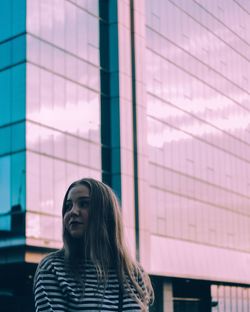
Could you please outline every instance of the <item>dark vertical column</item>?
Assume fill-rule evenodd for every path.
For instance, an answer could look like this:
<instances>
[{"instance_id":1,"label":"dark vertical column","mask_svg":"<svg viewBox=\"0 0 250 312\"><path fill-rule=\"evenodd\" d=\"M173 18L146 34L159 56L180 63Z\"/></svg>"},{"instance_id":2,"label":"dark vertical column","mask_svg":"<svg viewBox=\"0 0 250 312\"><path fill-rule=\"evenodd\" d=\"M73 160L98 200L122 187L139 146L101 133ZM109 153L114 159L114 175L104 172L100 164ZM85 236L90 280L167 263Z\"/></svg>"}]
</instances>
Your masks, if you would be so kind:
<instances>
[{"instance_id":1,"label":"dark vertical column","mask_svg":"<svg viewBox=\"0 0 250 312\"><path fill-rule=\"evenodd\" d=\"M120 145L120 115L119 84L119 58L118 35L118 19L117 0L99 0L100 24L100 55L101 77L101 130L102 152L102 177L103 181L112 187L120 199L121 201L121 168Z\"/></svg>"},{"instance_id":2,"label":"dark vertical column","mask_svg":"<svg viewBox=\"0 0 250 312\"><path fill-rule=\"evenodd\" d=\"M153 306L150 306L149 308L149 312L163 312L163 301L164 303L163 294L163 282L165 281L162 279L164 278L151 276L151 280L155 293L155 300Z\"/></svg>"},{"instance_id":3,"label":"dark vertical column","mask_svg":"<svg viewBox=\"0 0 250 312\"><path fill-rule=\"evenodd\" d=\"M134 5L133 0L130 0L130 15L131 37L131 61L132 69L131 67L132 79L132 95L133 117L133 138L134 160L134 185L135 207L135 223L136 253L136 257L139 262L140 259L140 251L139 228L139 208L138 185L138 167L137 144L137 126L136 93L136 70L135 51L135 47L134 24Z\"/></svg>"}]
</instances>

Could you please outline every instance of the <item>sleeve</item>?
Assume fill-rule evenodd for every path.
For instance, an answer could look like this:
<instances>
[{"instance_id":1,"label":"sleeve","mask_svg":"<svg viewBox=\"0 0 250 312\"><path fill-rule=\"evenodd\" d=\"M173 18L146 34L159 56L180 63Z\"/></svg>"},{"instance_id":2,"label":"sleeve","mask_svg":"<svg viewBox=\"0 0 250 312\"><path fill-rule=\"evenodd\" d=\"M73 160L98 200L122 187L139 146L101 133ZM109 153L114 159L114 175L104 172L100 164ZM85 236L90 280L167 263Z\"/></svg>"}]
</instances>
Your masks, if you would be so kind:
<instances>
[{"instance_id":1,"label":"sleeve","mask_svg":"<svg viewBox=\"0 0 250 312\"><path fill-rule=\"evenodd\" d=\"M56 277L54 273L47 270L42 269L38 268L35 276L34 283L34 291L35 311L38 312L60 312L66 312L67 310L66 300L65 299Z\"/></svg>"}]
</instances>

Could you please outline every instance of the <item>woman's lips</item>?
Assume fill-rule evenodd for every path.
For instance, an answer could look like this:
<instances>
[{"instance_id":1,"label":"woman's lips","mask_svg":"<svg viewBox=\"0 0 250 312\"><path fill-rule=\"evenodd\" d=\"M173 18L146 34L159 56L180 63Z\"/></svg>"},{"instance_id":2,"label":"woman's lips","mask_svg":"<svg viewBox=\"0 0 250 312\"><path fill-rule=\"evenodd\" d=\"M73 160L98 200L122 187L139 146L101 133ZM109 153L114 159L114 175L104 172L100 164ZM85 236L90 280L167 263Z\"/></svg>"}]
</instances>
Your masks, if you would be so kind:
<instances>
[{"instance_id":1,"label":"woman's lips","mask_svg":"<svg viewBox=\"0 0 250 312\"><path fill-rule=\"evenodd\" d=\"M79 221L71 221L69 224L73 226L76 225L82 225L83 223Z\"/></svg>"}]
</instances>

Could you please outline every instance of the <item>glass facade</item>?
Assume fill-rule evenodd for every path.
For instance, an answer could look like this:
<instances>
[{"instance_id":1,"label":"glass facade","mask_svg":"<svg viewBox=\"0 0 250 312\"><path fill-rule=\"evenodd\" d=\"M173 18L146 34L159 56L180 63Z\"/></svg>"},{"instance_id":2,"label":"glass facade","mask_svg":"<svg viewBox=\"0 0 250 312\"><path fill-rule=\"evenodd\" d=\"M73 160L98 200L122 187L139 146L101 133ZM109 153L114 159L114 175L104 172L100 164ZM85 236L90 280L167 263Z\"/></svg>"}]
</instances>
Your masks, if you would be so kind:
<instances>
[{"instance_id":1,"label":"glass facade","mask_svg":"<svg viewBox=\"0 0 250 312\"><path fill-rule=\"evenodd\" d=\"M24 214L26 195L25 158L25 105L26 95L25 91L26 67L25 63L26 47L25 29L26 13L26 8L25 1L20 0L14 7L12 1L1 1L1 7L0 18L1 22L0 37L0 88L1 102L0 125L0 193L1 200L0 211L0 232L4 237L9 235L17 230L14 220L15 217L23 219ZM21 227L20 230L24 232L24 223L20 223ZM5 240L2 245L8 244Z\"/></svg>"},{"instance_id":2,"label":"glass facade","mask_svg":"<svg viewBox=\"0 0 250 312\"><path fill-rule=\"evenodd\" d=\"M99 74L100 70L99 53L99 24L98 1L89 1L27 0L27 74L26 89L27 93L26 110L27 178L27 202L26 231L27 243L31 245L57 247L61 245L61 211L62 199L67 186L73 181L85 176L101 178L100 94Z\"/></svg>"},{"instance_id":3,"label":"glass facade","mask_svg":"<svg viewBox=\"0 0 250 312\"><path fill-rule=\"evenodd\" d=\"M152 223L152 232L159 235L197 243L248 252L250 251L250 214L249 209L250 199L249 195L250 187L250 142L249 129L250 111L249 92L250 88L249 37L249 17L247 13L247 3L241 5L234 1L154 1L146 0L146 57L147 121L148 129L147 138L149 150L149 177L151 205L156 206Z\"/></svg>"},{"instance_id":4,"label":"glass facade","mask_svg":"<svg viewBox=\"0 0 250 312\"><path fill-rule=\"evenodd\" d=\"M211 287L212 303L212 312L225 312L229 311L236 312L240 311L241 312L245 312L249 311L250 307L250 293L249 289L250 288L225 285L212 285Z\"/></svg>"}]
</instances>

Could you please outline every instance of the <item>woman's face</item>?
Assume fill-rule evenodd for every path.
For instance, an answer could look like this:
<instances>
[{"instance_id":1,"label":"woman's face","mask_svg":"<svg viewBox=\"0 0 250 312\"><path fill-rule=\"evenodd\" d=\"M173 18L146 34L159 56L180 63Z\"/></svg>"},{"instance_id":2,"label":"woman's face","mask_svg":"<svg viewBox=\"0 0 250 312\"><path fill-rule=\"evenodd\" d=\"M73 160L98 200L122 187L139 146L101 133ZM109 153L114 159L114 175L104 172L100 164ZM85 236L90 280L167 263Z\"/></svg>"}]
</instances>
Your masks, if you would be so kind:
<instances>
[{"instance_id":1,"label":"woman's face","mask_svg":"<svg viewBox=\"0 0 250 312\"><path fill-rule=\"evenodd\" d=\"M86 230L88 222L89 209L90 199L90 192L89 188L85 185L78 184L70 189L67 198L65 205L65 213L63 219L64 225L69 233L73 238L82 238Z\"/></svg>"}]
</instances>

